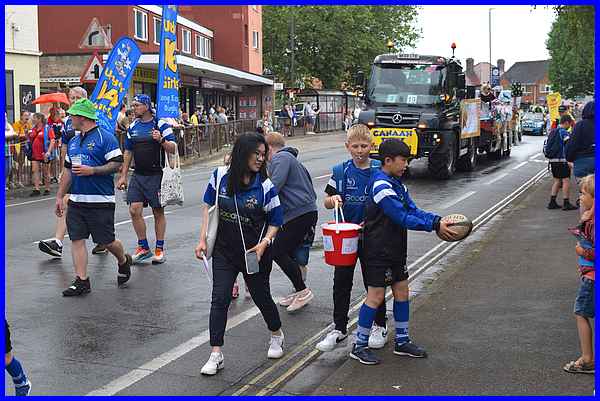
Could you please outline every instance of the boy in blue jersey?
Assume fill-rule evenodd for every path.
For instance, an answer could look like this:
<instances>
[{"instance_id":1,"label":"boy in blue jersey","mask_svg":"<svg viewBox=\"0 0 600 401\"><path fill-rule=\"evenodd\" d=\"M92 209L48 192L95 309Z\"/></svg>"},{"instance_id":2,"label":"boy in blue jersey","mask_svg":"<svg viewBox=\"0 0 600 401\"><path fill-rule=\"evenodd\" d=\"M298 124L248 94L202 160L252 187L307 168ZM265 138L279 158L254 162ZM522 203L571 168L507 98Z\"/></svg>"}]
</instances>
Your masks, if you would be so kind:
<instances>
[{"instance_id":1,"label":"boy in blue jersey","mask_svg":"<svg viewBox=\"0 0 600 401\"><path fill-rule=\"evenodd\" d=\"M381 163L377 161L370 161L369 156L372 146L372 138L368 127L362 124L357 124L349 129L345 146L352 158L341 164L334 166L332 176L325 190L326 196L323 202L326 208L333 209L336 203L341 206L346 221L357 224L362 224L364 219L364 209L367 198L369 181L374 172L379 169ZM333 300L334 304L333 316L335 327L322 341L317 344L316 348L324 352L333 350L340 342L347 338L348 315L355 265L351 266L340 266L334 268ZM387 340L386 317L386 306L383 302L378 308L373 329L369 338L369 347L374 348L382 348ZM365 265L368 261L364 259L362 237L358 245L358 253L366 290Z\"/></svg>"},{"instance_id":2,"label":"boy in blue jersey","mask_svg":"<svg viewBox=\"0 0 600 401\"><path fill-rule=\"evenodd\" d=\"M410 148L399 139L387 139L380 145L378 158L382 163L381 170L375 172L369 185L365 213L363 256L368 262L365 275L368 288L367 299L360 308L356 343L353 347L350 357L368 365L378 364L379 360L369 348L369 337L378 307L385 302L385 286L391 285L394 299L393 310L396 331L394 354L415 357L427 357L424 349L411 342L408 332L409 306L408 272L406 267L407 251L407 230L437 231L443 239L456 234L437 215L418 209L410 197L406 188L400 180L407 166L410 155Z\"/></svg>"},{"instance_id":3,"label":"boy in blue jersey","mask_svg":"<svg viewBox=\"0 0 600 401\"><path fill-rule=\"evenodd\" d=\"M132 223L138 239L138 246L132 258L135 263L151 258L153 264L165 263L164 246L166 227L166 221L163 208L160 202L160 197L162 173L168 153L174 154L177 150L176 140L171 126L163 119L157 119L151 106L150 97L144 94L137 94L132 104L137 119L129 126L124 144L124 161L116 188L123 189L128 187L127 196ZM146 226L143 216L143 208L149 205L153 210L156 238L156 245L154 255L150 249L146 234ZM134 172L128 186L127 181L127 175L132 157L135 162Z\"/></svg>"},{"instance_id":4,"label":"boy in blue jersey","mask_svg":"<svg viewBox=\"0 0 600 401\"><path fill-rule=\"evenodd\" d=\"M80 99L72 105L68 111L71 116L74 129L79 130L79 134L69 141L61 180L56 199L56 213L59 218L65 213L66 209L63 198L70 187L70 193L66 218L67 229L72 243L72 254L76 277L72 285L63 292L63 296L79 296L90 292L91 288L87 272L87 253L85 241L91 235L95 243L103 245L116 257L118 264L117 284L122 285L130 279L131 256L125 253L121 242L115 239L114 216L115 212L114 173L118 171L123 161L123 157L117 141L113 134L102 130L96 124L96 109L93 103L87 99Z\"/></svg>"}]
</instances>

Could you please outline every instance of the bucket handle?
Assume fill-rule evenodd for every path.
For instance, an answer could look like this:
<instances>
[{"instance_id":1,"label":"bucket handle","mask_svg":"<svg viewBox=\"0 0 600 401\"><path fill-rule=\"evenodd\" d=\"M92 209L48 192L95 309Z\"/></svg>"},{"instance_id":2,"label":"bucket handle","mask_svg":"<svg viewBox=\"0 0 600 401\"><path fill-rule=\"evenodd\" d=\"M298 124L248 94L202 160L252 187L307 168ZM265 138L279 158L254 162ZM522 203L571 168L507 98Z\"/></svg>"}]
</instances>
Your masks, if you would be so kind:
<instances>
[{"instance_id":1,"label":"bucket handle","mask_svg":"<svg viewBox=\"0 0 600 401\"><path fill-rule=\"evenodd\" d=\"M336 234L339 234L339 218L338 214L341 214L342 221L345 222L345 219L342 208L339 207L339 202L336 200L334 204L334 210L336 226Z\"/></svg>"}]
</instances>

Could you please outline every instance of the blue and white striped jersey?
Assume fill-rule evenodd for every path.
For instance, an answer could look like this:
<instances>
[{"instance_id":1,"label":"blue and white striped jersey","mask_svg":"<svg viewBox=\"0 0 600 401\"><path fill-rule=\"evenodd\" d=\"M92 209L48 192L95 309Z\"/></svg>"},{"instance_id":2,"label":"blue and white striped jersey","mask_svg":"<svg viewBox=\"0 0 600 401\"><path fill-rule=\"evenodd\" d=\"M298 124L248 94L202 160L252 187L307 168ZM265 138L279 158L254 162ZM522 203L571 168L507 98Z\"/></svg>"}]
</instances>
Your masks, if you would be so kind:
<instances>
[{"instance_id":1,"label":"blue and white striped jersey","mask_svg":"<svg viewBox=\"0 0 600 401\"><path fill-rule=\"evenodd\" d=\"M162 169L165 165L165 155L160 142L153 139L152 132L155 128L161 132L161 137L166 141L176 142L172 127L163 119L153 119L144 123L141 119L136 119L129 126L124 143L125 150L132 152L135 163L135 173L142 175L157 175L162 173Z\"/></svg>"}]
</instances>

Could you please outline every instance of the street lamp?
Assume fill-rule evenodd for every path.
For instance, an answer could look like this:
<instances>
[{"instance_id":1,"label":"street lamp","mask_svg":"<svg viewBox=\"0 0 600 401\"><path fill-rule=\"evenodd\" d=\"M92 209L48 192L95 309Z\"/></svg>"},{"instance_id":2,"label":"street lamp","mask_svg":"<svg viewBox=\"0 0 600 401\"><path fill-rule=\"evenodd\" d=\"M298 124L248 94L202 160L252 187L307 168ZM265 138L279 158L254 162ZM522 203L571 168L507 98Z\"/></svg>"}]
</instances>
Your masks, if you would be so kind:
<instances>
[{"instance_id":1,"label":"street lamp","mask_svg":"<svg viewBox=\"0 0 600 401\"><path fill-rule=\"evenodd\" d=\"M495 8L490 8L488 9L489 17L489 78L489 83L491 87L492 81L492 51L491 30L491 11Z\"/></svg>"},{"instance_id":2,"label":"street lamp","mask_svg":"<svg viewBox=\"0 0 600 401\"><path fill-rule=\"evenodd\" d=\"M390 39L389 38L386 45L388 48L390 53L391 53L393 48L394 48L394 44L392 40Z\"/></svg>"}]
</instances>

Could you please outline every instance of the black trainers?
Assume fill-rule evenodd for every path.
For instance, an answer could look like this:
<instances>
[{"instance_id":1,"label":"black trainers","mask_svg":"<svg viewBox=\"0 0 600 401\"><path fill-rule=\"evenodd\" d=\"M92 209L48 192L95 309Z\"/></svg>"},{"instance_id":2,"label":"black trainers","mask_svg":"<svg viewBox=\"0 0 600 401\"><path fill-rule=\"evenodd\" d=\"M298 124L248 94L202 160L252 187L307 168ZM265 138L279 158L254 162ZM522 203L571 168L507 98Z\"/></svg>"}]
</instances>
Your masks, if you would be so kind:
<instances>
[{"instance_id":1,"label":"black trainers","mask_svg":"<svg viewBox=\"0 0 600 401\"><path fill-rule=\"evenodd\" d=\"M44 195L49 195L50 194L50 190L45 190L44 193Z\"/></svg>"},{"instance_id":2,"label":"black trainers","mask_svg":"<svg viewBox=\"0 0 600 401\"><path fill-rule=\"evenodd\" d=\"M59 245L57 241L55 240L51 240L49 241L40 241L38 245L39 250L54 257L62 257L62 255L63 247Z\"/></svg>"},{"instance_id":3,"label":"black trainers","mask_svg":"<svg viewBox=\"0 0 600 401\"><path fill-rule=\"evenodd\" d=\"M105 246L99 244L95 244L97 245L92 249L92 254L96 255L101 254L107 254L108 252L108 251Z\"/></svg>"},{"instance_id":4,"label":"black trainers","mask_svg":"<svg viewBox=\"0 0 600 401\"><path fill-rule=\"evenodd\" d=\"M375 365L380 363L380 361L374 354L367 346L359 346L354 344L351 352L350 357L357 360L361 363L367 365Z\"/></svg>"},{"instance_id":5,"label":"black trainers","mask_svg":"<svg viewBox=\"0 0 600 401\"><path fill-rule=\"evenodd\" d=\"M579 208L575 206L571 204L570 204L569 200L565 200L563 204L563 206L562 210L565 211L577 210Z\"/></svg>"},{"instance_id":6,"label":"black trainers","mask_svg":"<svg viewBox=\"0 0 600 401\"><path fill-rule=\"evenodd\" d=\"M119 286L123 285L124 284L130 279L131 273L131 269L132 259L131 255L126 253L125 255L126 259L126 262L122 265L118 265L118 272L117 281Z\"/></svg>"},{"instance_id":7,"label":"black trainers","mask_svg":"<svg viewBox=\"0 0 600 401\"><path fill-rule=\"evenodd\" d=\"M42 193L38 190L34 190L36 189L32 190L32 191L29 196L30 197L40 196L41 194Z\"/></svg>"},{"instance_id":8,"label":"black trainers","mask_svg":"<svg viewBox=\"0 0 600 401\"><path fill-rule=\"evenodd\" d=\"M90 282L89 278L85 280L83 280L78 277L77 276L73 283L67 289L63 291L62 295L66 297L75 296L80 296L84 294L89 293L91 290Z\"/></svg>"},{"instance_id":9,"label":"black trainers","mask_svg":"<svg viewBox=\"0 0 600 401\"><path fill-rule=\"evenodd\" d=\"M549 203L547 207L547 208L551 210L555 209L559 209L561 208L560 204L559 206L553 198Z\"/></svg>"},{"instance_id":10,"label":"black trainers","mask_svg":"<svg viewBox=\"0 0 600 401\"><path fill-rule=\"evenodd\" d=\"M421 347L411 342L408 342L401 345L395 343L394 354L398 355L407 356L418 358L426 358L427 354L425 350Z\"/></svg>"}]
</instances>

